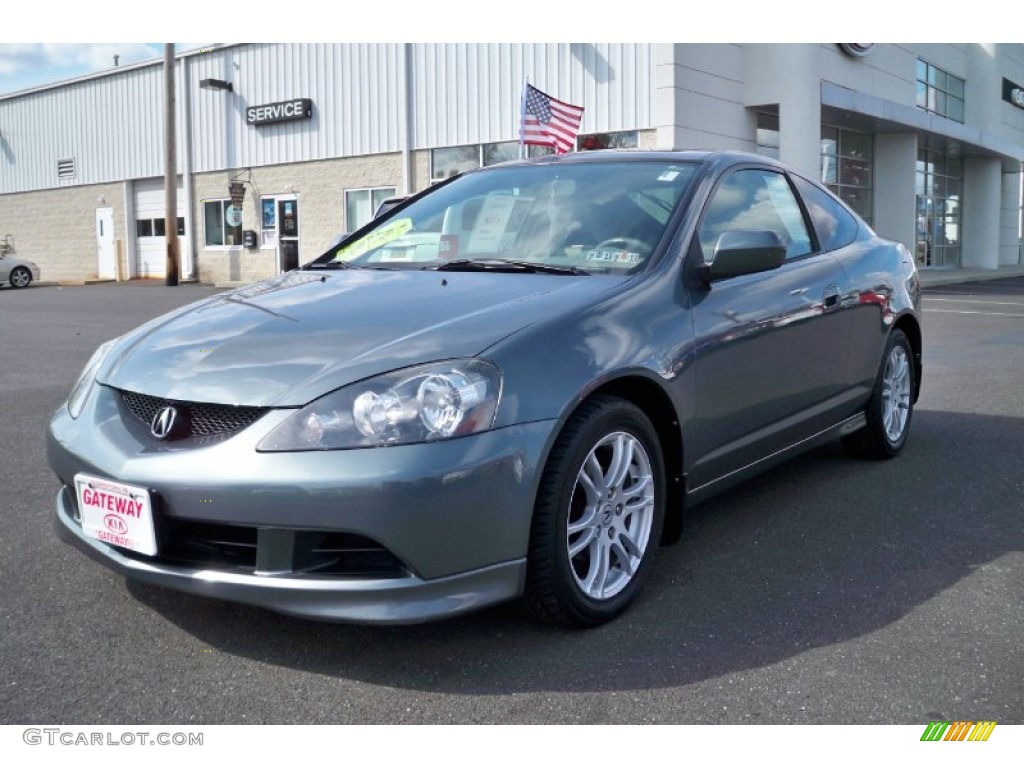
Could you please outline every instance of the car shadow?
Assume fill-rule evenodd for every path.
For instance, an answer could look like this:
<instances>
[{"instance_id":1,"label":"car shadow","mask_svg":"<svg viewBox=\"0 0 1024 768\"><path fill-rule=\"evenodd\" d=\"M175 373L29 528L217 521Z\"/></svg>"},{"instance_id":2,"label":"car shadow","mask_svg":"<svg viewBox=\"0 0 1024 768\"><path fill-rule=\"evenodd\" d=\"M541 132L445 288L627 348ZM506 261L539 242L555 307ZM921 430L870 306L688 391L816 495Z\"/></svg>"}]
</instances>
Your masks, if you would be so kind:
<instances>
[{"instance_id":1,"label":"car shadow","mask_svg":"<svg viewBox=\"0 0 1024 768\"><path fill-rule=\"evenodd\" d=\"M362 627L303 621L262 610L131 583L128 589L137 599L218 651L309 672L397 688L478 695L544 691L584 692L679 686L777 663L813 648L840 643L880 630L1006 553L1024 549L1024 521L1019 513L1020 480L991 457L1020 456L1022 420L918 409L908 449L895 461L875 462L848 459L837 442L819 448L689 511L682 542L658 551L657 566L639 601L621 619L595 630L576 632L536 625L514 603L439 623L404 627Z\"/></svg>"}]
</instances>

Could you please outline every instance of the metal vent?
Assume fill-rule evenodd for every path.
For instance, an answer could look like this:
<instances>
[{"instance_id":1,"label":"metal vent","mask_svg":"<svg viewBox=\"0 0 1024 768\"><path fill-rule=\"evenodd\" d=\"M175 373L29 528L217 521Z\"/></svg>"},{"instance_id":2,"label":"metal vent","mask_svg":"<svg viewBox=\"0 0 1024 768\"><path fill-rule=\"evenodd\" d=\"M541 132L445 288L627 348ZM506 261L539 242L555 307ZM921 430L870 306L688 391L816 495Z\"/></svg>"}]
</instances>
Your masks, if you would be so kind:
<instances>
[{"instance_id":1,"label":"metal vent","mask_svg":"<svg viewBox=\"0 0 1024 768\"><path fill-rule=\"evenodd\" d=\"M236 406L216 404L172 401L137 393L121 391L122 400L132 415L148 428L157 412L166 406L173 406L179 410L187 421L188 429L180 437L204 437L227 434L238 431L252 424L266 412L267 408Z\"/></svg>"},{"instance_id":2,"label":"metal vent","mask_svg":"<svg viewBox=\"0 0 1024 768\"><path fill-rule=\"evenodd\" d=\"M75 177L76 173L76 163L74 158L57 159L57 173L58 179L70 179Z\"/></svg>"}]
</instances>

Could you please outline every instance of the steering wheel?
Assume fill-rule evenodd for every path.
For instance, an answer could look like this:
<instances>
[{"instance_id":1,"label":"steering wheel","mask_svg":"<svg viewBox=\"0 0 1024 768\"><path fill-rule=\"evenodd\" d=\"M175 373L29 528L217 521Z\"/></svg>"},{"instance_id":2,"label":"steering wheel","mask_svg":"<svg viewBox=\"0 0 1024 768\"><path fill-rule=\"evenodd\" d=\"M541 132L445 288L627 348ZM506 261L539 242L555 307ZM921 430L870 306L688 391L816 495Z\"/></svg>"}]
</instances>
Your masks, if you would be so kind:
<instances>
[{"instance_id":1,"label":"steering wheel","mask_svg":"<svg viewBox=\"0 0 1024 768\"><path fill-rule=\"evenodd\" d=\"M649 254L652 248L649 244L639 239L626 237L614 237L602 241L595 246L593 250L614 250L638 252L642 255Z\"/></svg>"}]
</instances>

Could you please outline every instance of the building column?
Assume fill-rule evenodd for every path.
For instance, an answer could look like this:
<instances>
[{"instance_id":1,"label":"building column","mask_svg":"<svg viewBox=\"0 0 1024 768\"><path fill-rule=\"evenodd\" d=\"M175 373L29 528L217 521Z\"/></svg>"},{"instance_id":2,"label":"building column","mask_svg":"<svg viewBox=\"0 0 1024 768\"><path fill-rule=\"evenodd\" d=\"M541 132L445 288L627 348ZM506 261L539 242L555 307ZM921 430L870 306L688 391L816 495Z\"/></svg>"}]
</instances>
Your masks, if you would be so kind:
<instances>
[{"instance_id":1,"label":"building column","mask_svg":"<svg viewBox=\"0 0 1024 768\"><path fill-rule=\"evenodd\" d=\"M1022 204L1021 193L1022 172L1004 172L1002 176L1002 200L1000 226L999 261L1000 266L1018 265L1022 262L1021 243L1021 208Z\"/></svg>"},{"instance_id":2,"label":"building column","mask_svg":"<svg viewBox=\"0 0 1024 768\"><path fill-rule=\"evenodd\" d=\"M917 136L912 133L876 134L874 142L874 216L873 227L881 236L902 243L913 253L916 236L916 208L915 171L917 155Z\"/></svg>"},{"instance_id":3,"label":"building column","mask_svg":"<svg viewBox=\"0 0 1024 768\"><path fill-rule=\"evenodd\" d=\"M999 264L999 250L1002 185L1001 160L989 158L967 158L964 164L964 178L963 237L961 266L965 268L997 269Z\"/></svg>"},{"instance_id":4,"label":"building column","mask_svg":"<svg viewBox=\"0 0 1024 768\"><path fill-rule=\"evenodd\" d=\"M779 116L779 159L791 165L816 179L820 177L821 97L821 46L817 44L755 44L745 46L745 74L744 99L747 106L777 104Z\"/></svg>"}]
</instances>

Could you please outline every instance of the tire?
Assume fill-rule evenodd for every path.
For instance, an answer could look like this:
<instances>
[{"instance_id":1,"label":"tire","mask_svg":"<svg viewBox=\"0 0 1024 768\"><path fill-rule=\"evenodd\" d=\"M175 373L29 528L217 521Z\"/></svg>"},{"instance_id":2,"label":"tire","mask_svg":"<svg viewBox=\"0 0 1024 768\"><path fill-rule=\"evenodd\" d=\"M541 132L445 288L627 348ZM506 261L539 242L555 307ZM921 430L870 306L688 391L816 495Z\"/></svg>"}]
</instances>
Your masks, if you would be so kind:
<instances>
[{"instance_id":1,"label":"tire","mask_svg":"<svg viewBox=\"0 0 1024 768\"><path fill-rule=\"evenodd\" d=\"M620 398L597 396L584 403L571 417L555 443L541 479L532 523L524 598L530 612L542 621L568 627L594 627L616 618L634 601L647 577L663 526L666 489L664 463L657 435L649 419L639 408Z\"/></svg>"},{"instance_id":2,"label":"tire","mask_svg":"<svg viewBox=\"0 0 1024 768\"><path fill-rule=\"evenodd\" d=\"M31 272L26 267L17 267L12 269L8 277L9 283L12 288L23 288L28 287L32 280Z\"/></svg>"},{"instance_id":3,"label":"tire","mask_svg":"<svg viewBox=\"0 0 1024 768\"><path fill-rule=\"evenodd\" d=\"M866 407L867 426L844 439L843 444L855 456L872 459L887 459L896 456L904 447L909 433L913 412L914 375L913 351L905 334L899 330L893 330L888 340L873 391Z\"/></svg>"}]
</instances>

